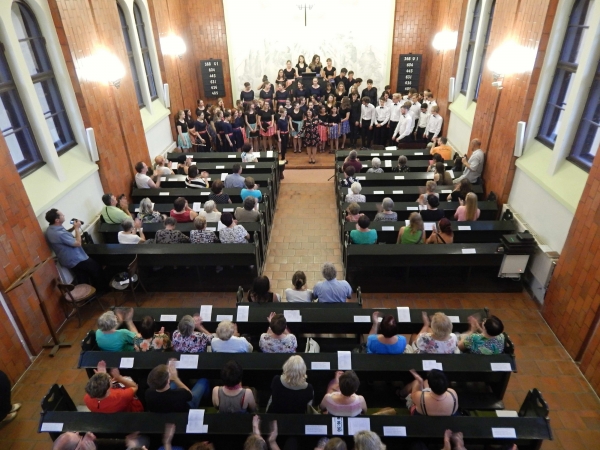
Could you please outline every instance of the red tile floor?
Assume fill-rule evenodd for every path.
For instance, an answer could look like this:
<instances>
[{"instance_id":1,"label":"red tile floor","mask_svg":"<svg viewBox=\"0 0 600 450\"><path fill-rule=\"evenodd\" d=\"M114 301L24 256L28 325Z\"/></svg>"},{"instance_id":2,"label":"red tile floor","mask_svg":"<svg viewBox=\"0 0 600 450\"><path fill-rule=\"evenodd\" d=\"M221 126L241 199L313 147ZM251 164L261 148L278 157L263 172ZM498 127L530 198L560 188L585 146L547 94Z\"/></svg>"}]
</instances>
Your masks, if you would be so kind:
<instances>
[{"instance_id":1,"label":"red tile floor","mask_svg":"<svg viewBox=\"0 0 600 450\"><path fill-rule=\"evenodd\" d=\"M550 406L550 417L555 439L543 443L543 450L559 449L572 450L600 448L600 401L574 363L553 334L539 313L539 306L525 294L364 294L365 308L404 306L426 308L478 308L487 307L504 321L506 328L516 347L518 373L513 374L505 398L506 408L516 410L524 399L527 391L534 387L539 388ZM294 171L289 169L283 182L268 253L265 273L271 278L273 290L281 294L289 284L294 270L305 270L311 287L320 277L319 272L320 263L331 260L341 270L340 251L333 188L326 180L332 174L332 170ZM84 312L86 320L80 329L75 318L69 320L61 332L64 339L74 343L71 348L62 350L53 358L48 357L47 350L40 355L15 386L13 390L13 402L22 402L23 406L15 420L0 430L0 449L51 449L51 443L47 434L37 434L40 400L54 382L63 384L77 404L82 404L87 377L85 371L77 369L80 341L88 330L95 328L95 319L99 314L99 308L92 306ZM235 293L153 293L142 296L145 307L179 307L210 303L216 306L232 306L235 302ZM107 295L105 303L112 304L112 299Z\"/></svg>"}]
</instances>

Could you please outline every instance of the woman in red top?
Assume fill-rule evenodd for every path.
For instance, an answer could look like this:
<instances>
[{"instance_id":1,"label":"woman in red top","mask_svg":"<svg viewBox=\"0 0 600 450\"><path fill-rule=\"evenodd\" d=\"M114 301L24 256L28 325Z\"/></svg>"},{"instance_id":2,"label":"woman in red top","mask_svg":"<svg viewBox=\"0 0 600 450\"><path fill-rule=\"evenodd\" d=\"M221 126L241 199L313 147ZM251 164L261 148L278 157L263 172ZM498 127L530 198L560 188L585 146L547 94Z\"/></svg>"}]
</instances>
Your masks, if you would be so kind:
<instances>
[{"instance_id":1,"label":"woman in red top","mask_svg":"<svg viewBox=\"0 0 600 450\"><path fill-rule=\"evenodd\" d=\"M189 207L187 201L184 197L178 197L174 202L174 208L170 211L169 215L173 218L179 223L183 223L192 222L196 218L198 214Z\"/></svg>"},{"instance_id":2,"label":"woman in red top","mask_svg":"<svg viewBox=\"0 0 600 450\"><path fill-rule=\"evenodd\" d=\"M84 397L84 402L91 412L102 413L131 412L142 412L144 409L142 404L136 396L138 385L129 378L121 376L119 370L115 368L110 370L110 376L106 371L106 363L100 360L95 374L88 382L85 389L87 394ZM111 387L111 381L124 386L124 388L118 387Z\"/></svg>"}]
</instances>

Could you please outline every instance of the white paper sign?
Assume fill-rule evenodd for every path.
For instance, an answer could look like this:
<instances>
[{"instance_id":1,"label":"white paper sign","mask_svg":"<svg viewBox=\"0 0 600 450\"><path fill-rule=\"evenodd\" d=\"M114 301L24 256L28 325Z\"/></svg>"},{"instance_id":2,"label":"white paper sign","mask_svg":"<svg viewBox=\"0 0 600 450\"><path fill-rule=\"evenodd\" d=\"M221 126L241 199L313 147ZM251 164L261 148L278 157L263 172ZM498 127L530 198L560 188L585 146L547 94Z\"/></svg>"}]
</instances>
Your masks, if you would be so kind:
<instances>
[{"instance_id":1,"label":"white paper sign","mask_svg":"<svg viewBox=\"0 0 600 450\"><path fill-rule=\"evenodd\" d=\"M433 179L435 174L432 172L430 172L426 174L426 178L429 180Z\"/></svg>"},{"instance_id":2,"label":"white paper sign","mask_svg":"<svg viewBox=\"0 0 600 450\"><path fill-rule=\"evenodd\" d=\"M369 316L354 316L354 322L370 322L371 320Z\"/></svg>"},{"instance_id":3,"label":"white paper sign","mask_svg":"<svg viewBox=\"0 0 600 450\"><path fill-rule=\"evenodd\" d=\"M471 230L471 226L458 226L458 229L461 231L469 231Z\"/></svg>"},{"instance_id":4,"label":"white paper sign","mask_svg":"<svg viewBox=\"0 0 600 450\"><path fill-rule=\"evenodd\" d=\"M418 207L416 206L414 207L406 207L406 210L409 211L418 211Z\"/></svg>"},{"instance_id":5,"label":"white paper sign","mask_svg":"<svg viewBox=\"0 0 600 450\"><path fill-rule=\"evenodd\" d=\"M464 248L463 250L462 248L462 253L465 254L474 254L476 253L476 249L472 248Z\"/></svg>"},{"instance_id":6,"label":"white paper sign","mask_svg":"<svg viewBox=\"0 0 600 450\"><path fill-rule=\"evenodd\" d=\"M211 321L212 311L212 305L201 305L200 310L200 316L203 322L209 322Z\"/></svg>"},{"instance_id":7,"label":"white paper sign","mask_svg":"<svg viewBox=\"0 0 600 450\"><path fill-rule=\"evenodd\" d=\"M419 211L426 210L427 210L427 206L425 205L419 205L418 207Z\"/></svg>"},{"instance_id":8,"label":"white paper sign","mask_svg":"<svg viewBox=\"0 0 600 450\"><path fill-rule=\"evenodd\" d=\"M494 371L507 371L512 372L512 368L510 363L491 363L491 370Z\"/></svg>"},{"instance_id":9,"label":"white paper sign","mask_svg":"<svg viewBox=\"0 0 600 450\"><path fill-rule=\"evenodd\" d=\"M269 158L273 157L273 151L267 151L266 153L266 157Z\"/></svg>"},{"instance_id":10,"label":"white paper sign","mask_svg":"<svg viewBox=\"0 0 600 450\"><path fill-rule=\"evenodd\" d=\"M193 155L186 155L186 158L189 159L193 159Z\"/></svg>"},{"instance_id":11,"label":"white paper sign","mask_svg":"<svg viewBox=\"0 0 600 450\"><path fill-rule=\"evenodd\" d=\"M453 191L451 190L445 189L440 191L442 192L441 193L445 194L449 194Z\"/></svg>"},{"instance_id":12,"label":"white paper sign","mask_svg":"<svg viewBox=\"0 0 600 450\"><path fill-rule=\"evenodd\" d=\"M351 352L349 351L338 351L338 370L352 370L351 359Z\"/></svg>"},{"instance_id":13,"label":"white paper sign","mask_svg":"<svg viewBox=\"0 0 600 450\"><path fill-rule=\"evenodd\" d=\"M424 230L427 231L434 231L436 228L436 223L434 222L424 222Z\"/></svg>"},{"instance_id":14,"label":"white paper sign","mask_svg":"<svg viewBox=\"0 0 600 450\"><path fill-rule=\"evenodd\" d=\"M140 209L139 208L135 208L134 211L135 212L139 212Z\"/></svg>"},{"instance_id":15,"label":"white paper sign","mask_svg":"<svg viewBox=\"0 0 600 450\"><path fill-rule=\"evenodd\" d=\"M311 370L330 370L330 362L313 362L315 361L311 362Z\"/></svg>"},{"instance_id":16,"label":"white paper sign","mask_svg":"<svg viewBox=\"0 0 600 450\"><path fill-rule=\"evenodd\" d=\"M409 220L405 220L405 225L408 226L410 225L410 221Z\"/></svg>"},{"instance_id":17,"label":"white paper sign","mask_svg":"<svg viewBox=\"0 0 600 450\"><path fill-rule=\"evenodd\" d=\"M236 158L236 155L228 155L228 158Z\"/></svg>"},{"instance_id":18,"label":"white paper sign","mask_svg":"<svg viewBox=\"0 0 600 450\"><path fill-rule=\"evenodd\" d=\"M460 321L460 320L459 316L447 316L453 324L454 323L459 323Z\"/></svg>"},{"instance_id":19,"label":"white paper sign","mask_svg":"<svg viewBox=\"0 0 600 450\"><path fill-rule=\"evenodd\" d=\"M423 155L423 152L415 152L414 155Z\"/></svg>"},{"instance_id":20,"label":"white paper sign","mask_svg":"<svg viewBox=\"0 0 600 450\"><path fill-rule=\"evenodd\" d=\"M204 191L199 193L201 194L199 195L203 196L207 196L211 193L208 191Z\"/></svg>"},{"instance_id":21,"label":"white paper sign","mask_svg":"<svg viewBox=\"0 0 600 450\"><path fill-rule=\"evenodd\" d=\"M134 359L133 357L127 358L121 358L119 367L122 368L133 368L134 363Z\"/></svg>"},{"instance_id":22,"label":"white paper sign","mask_svg":"<svg viewBox=\"0 0 600 450\"><path fill-rule=\"evenodd\" d=\"M406 427L402 426L384 426L383 429L383 435L386 436L406 436Z\"/></svg>"},{"instance_id":23,"label":"white paper sign","mask_svg":"<svg viewBox=\"0 0 600 450\"><path fill-rule=\"evenodd\" d=\"M200 212L202 208L201 206L201 202L193 202L192 209L197 212Z\"/></svg>"},{"instance_id":24,"label":"white paper sign","mask_svg":"<svg viewBox=\"0 0 600 450\"><path fill-rule=\"evenodd\" d=\"M218 230L217 229L216 227L208 227L207 226L206 231L210 231L214 232Z\"/></svg>"},{"instance_id":25,"label":"white paper sign","mask_svg":"<svg viewBox=\"0 0 600 450\"><path fill-rule=\"evenodd\" d=\"M332 435L344 435L344 426L343 417L332 417Z\"/></svg>"},{"instance_id":26,"label":"white paper sign","mask_svg":"<svg viewBox=\"0 0 600 450\"><path fill-rule=\"evenodd\" d=\"M286 321L291 322L301 322L302 318L300 314L300 310L284 310L283 314L286 319Z\"/></svg>"},{"instance_id":27,"label":"white paper sign","mask_svg":"<svg viewBox=\"0 0 600 450\"><path fill-rule=\"evenodd\" d=\"M221 173L220 181L221 179L221 181L225 181L226 178L228 174L226 173Z\"/></svg>"},{"instance_id":28,"label":"white paper sign","mask_svg":"<svg viewBox=\"0 0 600 450\"><path fill-rule=\"evenodd\" d=\"M392 156L392 153L383 153L383 156ZM392 149L395 150L395 148Z\"/></svg>"},{"instance_id":29,"label":"white paper sign","mask_svg":"<svg viewBox=\"0 0 600 450\"><path fill-rule=\"evenodd\" d=\"M223 208L223 212L233 212L234 210L234 208Z\"/></svg>"},{"instance_id":30,"label":"white paper sign","mask_svg":"<svg viewBox=\"0 0 600 450\"><path fill-rule=\"evenodd\" d=\"M373 157L381 155L378 153L371 153L372 158Z\"/></svg>"},{"instance_id":31,"label":"white paper sign","mask_svg":"<svg viewBox=\"0 0 600 450\"><path fill-rule=\"evenodd\" d=\"M315 435L326 436L327 434L327 426L325 425L305 425L305 434L308 435Z\"/></svg>"},{"instance_id":32,"label":"white paper sign","mask_svg":"<svg viewBox=\"0 0 600 450\"><path fill-rule=\"evenodd\" d=\"M377 194L384 194L384 191L382 190L380 191L375 191L372 193Z\"/></svg>"},{"instance_id":33,"label":"white paper sign","mask_svg":"<svg viewBox=\"0 0 600 450\"><path fill-rule=\"evenodd\" d=\"M392 161L390 160L385 160L384 165L386 167L392 167Z\"/></svg>"},{"instance_id":34,"label":"white paper sign","mask_svg":"<svg viewBox=\"0 0 600 450\"><path fill-rule=\"evenodd\" d=\"M204 414L205 411L202 409L190 409L188 415L188 422L186 428L186 433L206 433L208 430L208 426L203 424Z\"/></svg>"},{"instance_id":35,"label":"white paper sign","mask_svg":"<svg viewBox=\"0 0 600 450\"><path fill-rule=\"evenodd\" d=\"M223 165L218 165L214 168L219 169L223 169L226 167Z\"/></svg>"},{"instance_id":36,"label":"white paper sign","mask_svg":"<svg viewBox=\"0 0 600 450\"><path fill-rule=\"evenodd\" d=\"M397 310L398 322L411 322L410 312L410 308L408 307L397 307Z\"/></svg>"},{"instance_id":37,"label":"white paper sign","mask_svg":"<svg viewBox=\"0 0 600 450\"><path fill-rule=\"evenodd\" d=\"M175 322L177 319L177 315L161 315L159 321L162 322Z\"/></svg>"},{"instance_id":38,"label":"white paper sign","mask_svg":"<svg viewBox=\"0 0 600 450\"><path fill-rule=\"evenodd\" d=\"M442 368L442 364L437 362L434 360L424 360L422 361L423 365L423 370L426 371L434 369L443 370Z\"/></svg>"},{"instance_id":39,"label":"white paper sign","mask_svg":"<svg viewBox=\"0 0 600 450\"><path fill-rule=\"evenodd\" d=\"M219 322L226 320L233 321L233 315L217 315L216 317L216 321Z\"/></svg>"},{"instance_id":40,"label":"white paper sign","mask_svg":"<svg viewBox=\"0 0 600 450\"><path fill-rule=\"evenodd\" d=\"M394 227L392 226L382 226L381 229L381 231L394 231Z\"/></svg>"},{"instance_id":41,"label":"white paper sign","mask_svg":"<svg viewBox=\"0 0 600 450\"><path fill-rule=\"evenodd\" d=\"M56 423L46 422L41 424L41 431L44 432L62 432L64 424L62 423Z\"/></svg>"},{"instance_id":42,"label":"white paper sign","mask_svg":"<svg viewBox=\"0 0 600 450\"><path fill-rule=\"evenodd\" d=\"M169 192L159 192L159 196L168 196L170 195Z\"/></svg>"},{"instance_id":43,"label":"white paper sign","mask_svg":"<svg viewBox=\"0 0 600 450\"><path fill-rule=\"evenodd\" d=\"M248 321L249 313L249 306L247 305L239 305L237 309L237 316L236 321L239 322L246 322Z\"/></svg>"},{"instance_id":44,"label":"white paper sign","mask_svg":"<svg viewBox=\"0 0 600 450\"><path fill-rule=\"evenodd\" d=\"M353 417L355 418L348 418L348 435L353 436L357 433L361 431L370 431L370 418L359 418Z\"/></svg>"},{"instance_id":45,"label":"white paper sign","mask_svg":"<svg viewBox=\"0 0 600 450\"><path fill-rule=\"evenodd\" d=\"M395 176L394 179L397 180L401 180L405 179L405 176Z\"/></svg>"},{"instance_id":46,"label":"white paper sign","mask_svg":"<svg viewBox=\"0 0 600 450\"><path fill-rule=\"evenodd\" d=\"M257 166L253 165L246 165L246 168L254 168Z\"/></svg>"},{"instance_id":47,"label":"white paper sign","mask_svg":"<svg viewBox=\"0 0 600 450\"><path fill-rule=\"evenodd\" d=\"M403 194L403 190L393 190L392 193L395 194Z\"/></svg>"},{"instance_id":48,"label":"white paper sign","mask_svg":"<svg viewBox=\"0 0 600 450\"><path fill-rule=\"evenodd\" d=\"M161 177L160 180L162 182L166 181L166 177ZM168 181L174 181L172 180L176 181L178 179L171 179Z\"/></svg>"},{"instance_id":49,"label":"white paper sign","mask_svg":"<svg viewBox=\"0 0 600 450\"><path fill-rule=\"evenodd\" d=\"M176 162L172 162L171 165L171 169L176 170L178 167L178 163Z\"/></svg>"},{"instance_id":50,"label":"white paper sign","mask_svg":"<svg viewBox=\"0 0 600 450\"><path fill-rule=\"evenodd\" d=\"M516 430L513 428L492 428L492 434L494 438L516 438Z\"/></svg>"},{"instance_id":51,"label":"white paper sign","mask_svg":"<svg viewBox=\"0 0 600 450\"><path fill-rule=\"evenodd\" d=\"M367 178L364 176L356 176L356 178L355 176L356 180L364 180Z\"/></svg>"},{"instance_id":52,"label":"white paper sign","mask_svg":"<svg viewBox=\"0 0 600 450\"><path fill-rule=\"evenodd\" d=\"M180 355L179 365L178 368L183 369L197 369L198 367L198 355Z\"/></svg>"},{"instance_id":53,"label":"white paper sign","mask_svg":"<svg viewBox=\"0 0 600 450\"><path fill-rule=\"evenodd\" d=\"M397 150L397 147L395 146L389 146L384 148L386 149L384 150ZM390 155L392 154L387 154ZM385 153L384 155L386 155Z\"/></svg>"},{"instance_id":54,"label":"white paper sign","mask_svg":"<svg viewBox=\"0 0 600 450\"><path fill-rule=\"evenodd\" d=\"M455 177L453 170L449 170L446 172L448 172L453 180ZM446 164L445 164L446 166L448 165Z\"/></svg>"},{"instance_id":55,"label":"white paper sign","mask_svg":"<svg viewBox=\"0 0 600 450\"><path fill-rule=\"evenodd\" d=\"M498 417L518 417L518 412L513 410L496 410L496 413Z\"/></svg>"}]
</instances>

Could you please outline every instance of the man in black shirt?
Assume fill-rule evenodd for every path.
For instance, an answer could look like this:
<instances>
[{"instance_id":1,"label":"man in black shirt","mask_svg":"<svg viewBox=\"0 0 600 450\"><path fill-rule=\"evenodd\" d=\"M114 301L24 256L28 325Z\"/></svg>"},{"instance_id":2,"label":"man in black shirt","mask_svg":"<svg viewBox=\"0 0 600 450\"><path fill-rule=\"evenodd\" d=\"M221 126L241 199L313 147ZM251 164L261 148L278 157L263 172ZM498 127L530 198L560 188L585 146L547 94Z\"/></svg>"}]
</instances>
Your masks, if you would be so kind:
<instances>
[{"instance_id":1,"label":"man in black shirt","mask_svg":"<svg viewBox=\"0 0 600 450\"><path fill-rule=\"evenodd\" d=\"M197 409L203 396L207 395L210 391L210 387L207 379L203 378L198 380L191 390L180 380L173 359L168 366L163 364L156 367L149 373L147 381L149 388L146 392L145 396L146 400L146 410L152 412L166 413L177 412L187 412L191 409Z\"/></svg>"},{"instance_id":2,"label":"man in black shirt","mask_svg":"<svg viewBox=\"0 0 600 450\"><path fill-rule=\"evenodd\" d=\"M373 87L373 80L368 78L367 83L367 88L365 88L362 92L361 98L368 97L369 97L370 100L372 105L376 106L378 104L377 89L378 88Z\"/></svg>"}]
</instances>

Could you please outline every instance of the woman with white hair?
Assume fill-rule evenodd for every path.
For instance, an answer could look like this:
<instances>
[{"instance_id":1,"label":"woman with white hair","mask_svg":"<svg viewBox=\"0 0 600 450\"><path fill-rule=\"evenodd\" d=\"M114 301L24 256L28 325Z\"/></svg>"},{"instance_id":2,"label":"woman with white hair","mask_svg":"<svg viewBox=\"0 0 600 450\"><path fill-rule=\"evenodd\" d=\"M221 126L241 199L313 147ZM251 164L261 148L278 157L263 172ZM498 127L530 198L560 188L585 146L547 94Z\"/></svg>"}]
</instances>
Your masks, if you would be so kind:
<instances>
[{"instance_id":1,"label":"woman with white hair","mask_svg":"<svg viewBox=\"0 0 600 450\"><path fill-rule=\"evenodd\" d=\"M198 353L206 351L208 344L210 344L213 338L213 335L203 327L201 318L198 314L193 317L189 315L185 315L181 319L178 325L178 329L174 331L172 338L172 345L174 350L181 353Z\"/></svg>"},{"instance_id":2,"label":"woman with white hair","mask_svg":"<svg viewBox=\"0 0 600 450\"><path fill-rule=\"evenodd\" d=\"M435 313L430 319L426 312L422 312L423 323L423 327L419 333L415 342L411 343L415 353L424 353L451 354L456 353L458 342L457 336L452 331L452 323L447 315L442 312Z\"/></svg>"},{"instance_id":3,"label":"woman with white hair","mask_svg":"<svg viewBox=\"0 0 600 450\"><path fill-rule=\"evenodd\" d=\"M244 337L240 337L239 333L238 333L236 324L228 320L225 320L220 322L217 327L216 336L212 339L211 348L213 352L234 353L250 353L253 351L253 347Z\"/></svg>"},{"instance_id":4,"label":"woman with white hair","mask_svg":"<svg viewBox=\"0 0 600 450\"><path fill-rule=\"evenodd\" d=\"M221 212L219 212L214 201L212 200L207 200L204 205L204 209L199 212L199 216L205 217L206 222L219 222L221 216Z\"/></svg>"},{"instance_id":5,"label":"woman with white hair","mask_svg":"<svg viewBox=\"0 0 600 450\"><path fill-rule=\"evenodd\" d=\"M142 335L140 335L132 320L133 310L131 310L123 319L128 329L118 329L120 323L119 319L113 311L107 311L100 316L97 321L98 330L96 332L96 341L99 348L104 351L134 351L134 338Z\"/></svg>"},{"instance_id":6,"label":"woman with white hair","mask_svg":"<svg viewBox=\"0 0 600 450\"><path fill-rule=\"evenodd\" d=\"M397 213L392 211L393 207L394 207L394 203L392 199L386 196L383 200L381 205L377 205L379 212L375 215L374 221L397 221Z\"/></svg>"},{"instance_id":7,"label":"woman with white hair","mask_svg":"<svg viewBox=\"0 0 600 450\"><path fill-rule=\"evenodd\" d=\"M298 355L293 355L283 364L283 373L280 375L275 375L271 384L271 397L265 411L272 414L305 414L308 407L312 405L314 394L314 390L312 385L306 381L306 373L307 367L302 357Z\"/></svg>"},{"instance_id":8,"label":"woman with white hair","mask_svg":"<svg viewBox=\"0 0 600 450\"><path fill-rule=\"evenodd\" d=\"M379 436L375 432L369 431L364 430L359 432L354 435L354 450L386 450L386 446L382 442Z\"/></svg>"},{"instance_id":9,"label":"woman with white hair","mask_svg":"<svg viewBox=\"0 0 600 450\"><path fill-rule=\"evenodd\" d=\"M366 202L366 198L365 196L360 194L362 187L360 183L359 182L355 182L351 185L350 189L352 193L347 194L344 200L348 203L356 202L357 203Z\"/></svg>"},{"instance_id":10,"label":"woman with white hair","mask_svg":"<svg viewBox=\"0 0 600 450\"><path fill-rule=\"evenodd\" d=\"M136 217L143 223L159 223L163 221L164 217L158 212L153 210L153 203L149 198L145 198L140 201L139 207L139 211Z\"/></svg>"},{"instance_id":11,"label":"woman with white hair","mask_svg":"<svg viewBox=\"0 0 600 450\"><path fill-rule=\"evenodd\" d=\"M135 223L131 218L127 218L122 221L121 226L123 230L118 233L118 242L121 244L135 244L144 243L146 239L141 226L141 222L137 218Z\"/></svg>"},{"instance_id":12,"label":"woman with white hair","mask_svg":"<svg viewBox=\"0 0 600 450\"><path fill-rule=\"evenodd\" d=\"M377 157L373 157L372 162L371 161L372 167L367 170L367 173L383 173L384 171L381 167L381 162L380 158Z\"/></svg>"}]
</instances>

